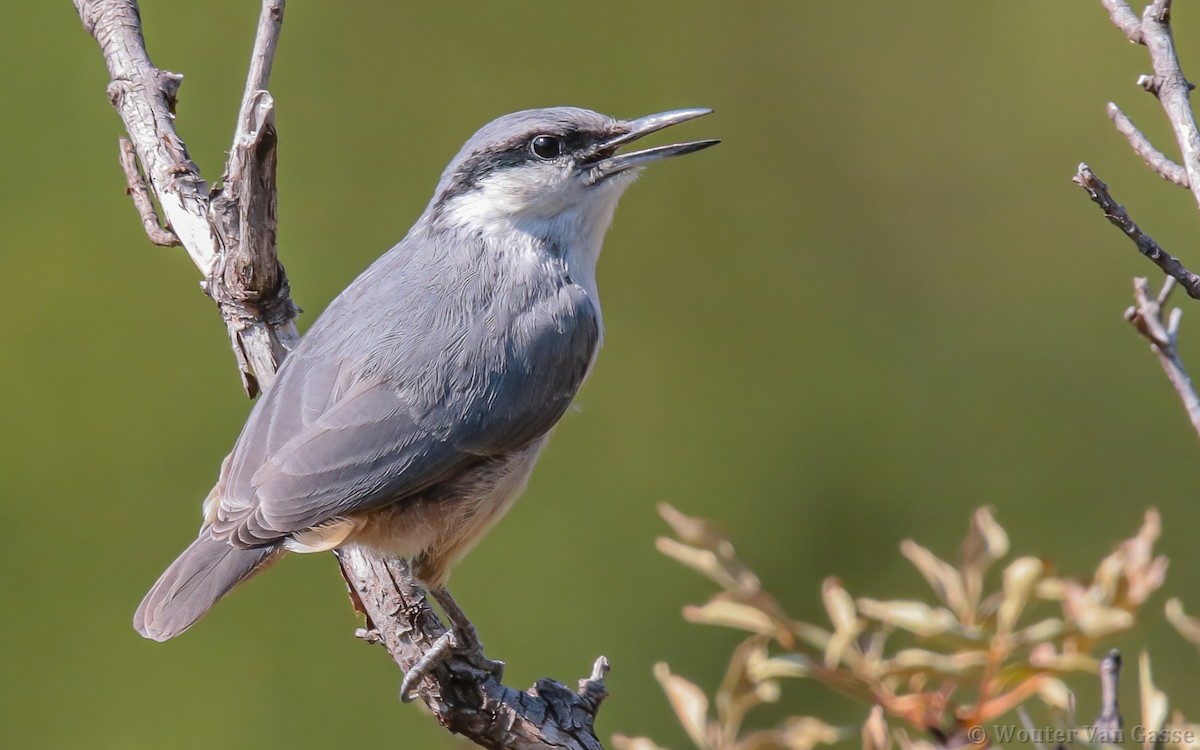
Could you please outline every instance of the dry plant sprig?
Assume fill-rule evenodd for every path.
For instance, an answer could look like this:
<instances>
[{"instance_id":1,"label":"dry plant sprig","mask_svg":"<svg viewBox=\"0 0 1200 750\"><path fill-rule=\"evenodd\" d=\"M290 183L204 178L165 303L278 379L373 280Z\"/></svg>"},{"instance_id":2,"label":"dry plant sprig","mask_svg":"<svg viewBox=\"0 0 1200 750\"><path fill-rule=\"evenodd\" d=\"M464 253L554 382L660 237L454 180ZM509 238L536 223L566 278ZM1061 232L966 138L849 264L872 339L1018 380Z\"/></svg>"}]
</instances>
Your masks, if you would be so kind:
<instances>
[{"instance_id":1,"label":"dry plant sprig","mask_svg":"<svg viewBox=\"0 0 1200 750\"><path fill-rule=\"evenodd\" d=\"M733 654L722 683L711 701L699 687L659 663L654 672L692 743L701 750L802 750L858 737L869 750L964 747L989 744L986 727L1035 698L1056 722L1074 727L1074 697L1061 678L1073 672L1104 672L1112 699L1093 729L1119 729L1114 687L1119 657L1108 656L1106 672L1095 652L1101 640L1134 627L1139 610L1164 581L1168 561L1152 549L1162 530L1159 513L1149 510L1139 531L1104 558L1089 579L1078 580L1056 574L1047 562L1028 555L1009 560L1009 537L986 507L974 512L955 565L910 539L899 548L932 589L930 600L882 600L852 596L835 577L823 582L822 598L830 624L807 623L790 617L736 553L732 543L711 524L664 505L659 510L675 534L656 541L660 551L716 583L722 589L702 605L684 608L686 620L750 633ZM774 728L744 731L746 715L756 706L777 701L785 678L808 678L873 707L862 726L836 727L814 717L793 717ZM1200 619L1189 618L1175 599L1167 612L1183 635L1200 645ZM617 736L614 743L619 750L662 750L649 739ZM1145 726L1166 726L1166 709L1152 699ZM988 572L1002 562L997 589L988 590ZM1148 661L1144 656L1143 682L1148 684Z\"/></svg>"}]
</instances>

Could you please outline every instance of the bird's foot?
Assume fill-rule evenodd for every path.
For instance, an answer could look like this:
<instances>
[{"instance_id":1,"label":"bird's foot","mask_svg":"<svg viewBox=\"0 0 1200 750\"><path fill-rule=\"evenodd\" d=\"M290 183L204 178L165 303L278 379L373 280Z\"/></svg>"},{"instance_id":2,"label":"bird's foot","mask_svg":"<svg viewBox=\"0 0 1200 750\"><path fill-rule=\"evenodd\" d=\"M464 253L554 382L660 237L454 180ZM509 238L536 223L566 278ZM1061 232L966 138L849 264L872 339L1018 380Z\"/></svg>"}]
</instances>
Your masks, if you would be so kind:
<instances>
[{"instance_id":1,"label":"bird's foot","mask_svg":"<svg viewBox=\"0 0 1200 750\"><path fill-rule=\"evenodd\" d=\"M456 640L461 639L462 646L456 646L455 651L474 667L493 676L498 681L502 681L506 662L487 658L484 654L482 645L473 627L471 627L469 633L458 630L454 631L456 635Z\"/></svg>"},{"instance_id":2,"label":"bird's foot","mask_svg":"<svg viewBox=\"0 0 1200 750\"><path fill-rule=\"evenodd\" d=\"M498 680L502 679L505 666L504 662L488 659L483 653L482 647L472 627L469 633L452 629L442 634L433 645L406 673L403 679L400 691L400 701L406 703L411 702L417 697L415 692L417 685L435 669L453 657L462 658L472 666L493 676Z\"/></svg>"}]
</instances>

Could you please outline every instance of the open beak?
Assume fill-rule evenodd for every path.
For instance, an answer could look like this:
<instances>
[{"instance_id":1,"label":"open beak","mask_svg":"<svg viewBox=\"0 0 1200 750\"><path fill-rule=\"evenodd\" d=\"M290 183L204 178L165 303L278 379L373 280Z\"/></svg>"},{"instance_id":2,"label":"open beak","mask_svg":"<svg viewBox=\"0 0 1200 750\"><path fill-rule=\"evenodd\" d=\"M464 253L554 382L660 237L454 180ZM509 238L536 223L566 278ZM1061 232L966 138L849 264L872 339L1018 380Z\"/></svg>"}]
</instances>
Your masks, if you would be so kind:
<instances>
[{"instance_id":1,"label":"open beak","mask_svg":"<svg viewBox=\"0 0 1200 750\"><path fill-rule=\"evenodd\" d=\"M696 152L717 144L719 140L712 139L665 145L628 153L616 154L618 148L659 130L709 114L713 111L704 107L671 111L647 116L622 123L621 133L597 145L593 157L583 164L589 184L596 184L612 176L662 159Z\"/></svg>"}]
</instances>

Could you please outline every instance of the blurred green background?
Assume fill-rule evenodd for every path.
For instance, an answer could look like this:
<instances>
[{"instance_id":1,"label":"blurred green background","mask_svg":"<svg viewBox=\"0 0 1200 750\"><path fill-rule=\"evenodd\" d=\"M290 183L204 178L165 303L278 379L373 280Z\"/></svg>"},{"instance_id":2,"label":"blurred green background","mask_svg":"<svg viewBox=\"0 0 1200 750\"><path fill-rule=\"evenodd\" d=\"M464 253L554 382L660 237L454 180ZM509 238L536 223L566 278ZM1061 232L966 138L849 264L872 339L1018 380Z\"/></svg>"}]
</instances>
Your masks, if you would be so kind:
<instances>
[{"instance_id":1,"label":"blurred green background","mask_svg":"<svg viewBox=\"0 0 1200 750\"><path fill-rule=\"evenodd\" d=\"M1175 152L1156 102L1132 85L1148 62L1111 27L1099 3L863 2L521 4L291 3L273 79L281 137L280 247L306 327L342 287L403 234L422 209L443 166L475 128L504 111L570 103L625 117L702 104L717 114L679 130L679 138L723 137L720 148L652 169L623 199L600 268L608 342L574 412L563 420L522 502L456 572L452 587L517 687L547 675L573 684L603 652L615 665L600 733L649 734L675 749L687 746L650 671L659 659L711 689L736 636L680 621L679 607L706 598L710 586L654 552L658 500L719 521L794 615L821 620L820 580L837 573L853 593L886 598L923 594L924 585L896 550L909 535L952 557L974 506L992 504L1020 553L1039 554L1082 576L1155 505L1165 513L1164 551L1173 560L1166 590L1200 609L1200 566L1197 441L1152 354L1122 319L1133 275L1154 272L1069 179L1086 159L1153 236L1197 267L1193 202L1146 170L1104 118L1104 102L1116 99L1159 144ZM293 557L224 602L188 636L162 646L137 638L128 621L144 590L196 531L200 504L247 412L223 330L183 251L149 246L125 192L115 153L121 124L106 100L103 61L67 1L12 4L0 34L3 172L0 188L0 383L4 397L0 489L6 526L0 566L0 747L36 748L450 747L453 743L423 711L396 703L400 675L383 653L351 638L356 623L328 556ZM155 63L185 74L177 124L205 176L216 178L231 134L258 7L253 1L147 2L142 10ZM1149 622L1119 646L1152 648L1159 685L1200 715L1197 654L1161 622L1162 593L1148 605ZM807 684L788 684L784 710L858 722L866 710ZM1186 69L1200 78L1200 14L1184 5L1175 14ZM1200 313L1185 302L1184 353L1200 371ZM1084 720L1096 703L1093 682L1077 679Z\"/></svg>"}]
</instances>

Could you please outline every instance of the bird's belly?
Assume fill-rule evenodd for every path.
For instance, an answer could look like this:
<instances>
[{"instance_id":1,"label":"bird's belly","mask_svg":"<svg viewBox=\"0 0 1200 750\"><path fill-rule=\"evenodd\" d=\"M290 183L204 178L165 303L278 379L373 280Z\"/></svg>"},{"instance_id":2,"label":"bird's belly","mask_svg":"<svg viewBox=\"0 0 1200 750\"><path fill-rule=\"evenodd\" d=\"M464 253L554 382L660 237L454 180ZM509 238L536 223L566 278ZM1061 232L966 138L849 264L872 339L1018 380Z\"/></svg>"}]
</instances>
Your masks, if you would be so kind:
<instances>
[{"instance_id":1,"label":"bird's belly","mask_svg":"<svg viewBox=\"0 0 1200 750\"><path fill-rule=\"evenodd\" d=\"M548 437L544 435L525 447L508 455L481 461L453 478L425 491L418 496L405 499L356 519L356 528L349 533L344 543L356 543L384 554L413 560L415 576L429 587L444 586L452 565L462 558L507 511L523 491L539 454Z\"/></svg>"}]
</instances>

